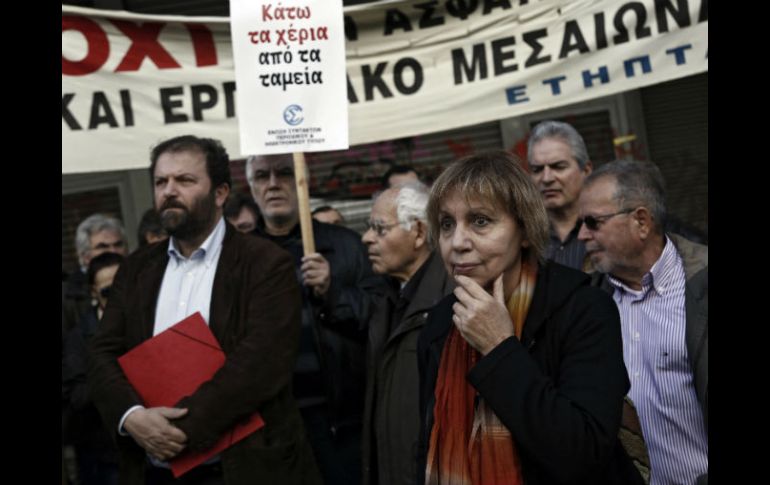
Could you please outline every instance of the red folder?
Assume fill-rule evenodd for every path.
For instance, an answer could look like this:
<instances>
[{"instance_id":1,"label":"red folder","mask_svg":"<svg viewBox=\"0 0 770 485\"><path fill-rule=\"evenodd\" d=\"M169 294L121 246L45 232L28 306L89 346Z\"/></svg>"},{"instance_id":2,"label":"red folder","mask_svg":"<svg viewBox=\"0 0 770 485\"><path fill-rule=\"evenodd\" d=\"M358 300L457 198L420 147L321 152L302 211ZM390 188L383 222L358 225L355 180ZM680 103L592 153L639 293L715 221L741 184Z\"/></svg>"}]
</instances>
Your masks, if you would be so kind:
<instances>
[{"instance_id":1,"label":"red folder","mask_svg":"<svg viewBox=\"0 0 770 485\"><path fill-rule=\"evenodd\" d=\"M201 384L209 380L225 362L225 355L200 313L197 312L119 357L118 361L125 375L140 397L146 407L173 406L181 399L194 393ZM192 452L186 450L169 462L175 479L196 466L217 455L230 446L262 427L265 423L259 413L255 412L248 419L238 424L231 430L223 435L213 447L203 452Z\"/></svg>"}]
</instances>

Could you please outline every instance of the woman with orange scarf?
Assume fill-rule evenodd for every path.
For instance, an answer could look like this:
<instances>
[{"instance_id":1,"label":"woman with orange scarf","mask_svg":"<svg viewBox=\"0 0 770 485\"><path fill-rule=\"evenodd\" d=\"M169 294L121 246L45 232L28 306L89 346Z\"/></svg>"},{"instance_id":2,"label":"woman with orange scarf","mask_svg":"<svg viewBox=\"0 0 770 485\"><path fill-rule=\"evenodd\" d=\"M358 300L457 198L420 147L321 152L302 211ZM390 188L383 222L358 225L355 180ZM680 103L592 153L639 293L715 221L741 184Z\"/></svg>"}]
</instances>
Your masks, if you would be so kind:
<instances>
[{"instance_id":1,"label":"woman with orange scarf","mask_svg":"<svg viewBox=\"0 0 770 485\"><path fill-rule=\"evenodd\" d=\"M612 298L590 285L588 275L542 259L548 233L548 220L541 196L516 157L502 151L468 156L450 165L434 183L427 209L433 241L437 243L447 271L454 277L458 288L431 311L418 343L422 424L417 483L429 485L501 485L566 483L587 484L629 484L644 483L617 439L623 400L630 386L623 361L619 315Z\"/></svg>"}]
</instances>

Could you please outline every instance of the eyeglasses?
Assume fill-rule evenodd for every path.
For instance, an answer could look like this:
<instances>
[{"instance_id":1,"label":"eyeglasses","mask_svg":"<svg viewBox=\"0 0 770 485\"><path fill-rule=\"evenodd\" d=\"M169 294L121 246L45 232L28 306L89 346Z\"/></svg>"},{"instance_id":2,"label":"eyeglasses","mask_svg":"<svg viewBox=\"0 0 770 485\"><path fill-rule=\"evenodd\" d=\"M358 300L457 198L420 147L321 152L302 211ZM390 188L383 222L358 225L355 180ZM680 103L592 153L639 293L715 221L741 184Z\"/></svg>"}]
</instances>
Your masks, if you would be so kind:
<instances>
[{"instance_id":1,"label":"eyeglasses","mask_svg":"<svg viewBox=\"0 0 770 485\"><path fill-rule=\"evenodd\" d=\"M263 183L267 182L270 178L270 173L275 174L276 179L288 180L294 178L294 171L292 167L283 167L281 168L272 168L269 170L257 170L254 172L253 179L254 182Z\"/></svg>"},{"instance_id":2,"label":"eyeglasses","mask_svg":"<svg viewBox=\"0 0 770 485\"><path fill-rule=\"evenodd\" d=\"M374 231L380 238L386 235L388 230L398 225L398 223L388 224L383 224L378 222L368 221L367 224L367 228Z\"/></svg>"},{"instance_id":3,"label":"eyeglasses","mask_svg":"<svg viewBox=\"0 0 770 485\"><path fill-rule=\"evenodd\" d=\"M589 215L577 220L580 222L588 229L592 231L596 231L599 227L600 224L613 217L617 215L630 213L636 210L636 208L628 208L615 213L595 216Z\"/></svg>"},{"instance_id":4,"label":"eyeglasses","mask_svg":"<svg viewBox=\"0 0 770 485\"><path fill-rule=\"evenodd\" d=\"M111 286L107 286L99 290L99 293L101 297L106 299L110 297L109 296L111 291Z\"/></svg>"},{"instance_id":5,"label":"eyeglasses","mask_svg":"<svg viewBox=\"0 0 770 485\"><path fill-rule=\"evenodd\" d=\"M118 249L122 249L125 245L125 241L121 240L111 243L101 242L96 244L91 250L97 250Z\"/></svg>"}]
</instances>

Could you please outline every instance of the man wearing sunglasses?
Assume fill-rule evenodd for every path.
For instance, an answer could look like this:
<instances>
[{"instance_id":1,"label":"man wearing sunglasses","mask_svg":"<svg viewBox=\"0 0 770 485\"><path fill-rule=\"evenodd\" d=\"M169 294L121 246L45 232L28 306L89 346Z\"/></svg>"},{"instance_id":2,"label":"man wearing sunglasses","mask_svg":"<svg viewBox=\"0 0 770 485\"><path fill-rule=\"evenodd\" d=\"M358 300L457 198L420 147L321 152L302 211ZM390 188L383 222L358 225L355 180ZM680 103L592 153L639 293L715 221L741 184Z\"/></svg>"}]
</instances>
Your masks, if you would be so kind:
<instances>
[{"instance_id":1,"label":"man wearing sunglasses","mask_svg":"<svg viewBox=\"0 0 770 485\"><path fill-rule=\"evenodd\" d=\"M649 468L651 485L674 483L708 483L708 248L664 231L666 215L663 179L657 167L651 163L622 160L608 163L598 168L586 181L579 202L582 224L579 236L595 269L594 283L611 293L620 311L625 362L631 384L623 420L627 440L638 442L643 438L647 453L635 455L638 465Z\"/></svg>"},{"instance_id":2,"label":"man wearing sunglasses","mask_svg":"<svg viewBox=\"0 0 770 485\"><path fill-rule=\"evenodd\" d=\"M63 424L67 426L67 433L74 446L80 482L85 485L100 484L117 485L118 473L118 458L117 451L107 431L102 423L97 410L89 396L86 381L88 353L87 345L94 334L103 315L114 278L119 266L124 261L124 256L111 252L104 252L90 260L87 273L87 279L94 302L90 309L82 315L77 325L64 336L63 346L62 375Z\"/></svg>"},{"instance_id":3,"label":"man wearing sunglasses","mask_svg":"<svg viewBox=\"0 0 770 485\"><path fill-rule=\"evenodd\" d=\"M530 173L542 196L548 213L550 224L550 235L545 257L563 265L582 270L586 270L585 249L583 243L577 237L580 227L577 204L585 178L591 173L592 167L583 138L571 125L558 121L544 121L537 125L531 132L528 143L528 160Z\"/></svg>"}]
</instances>

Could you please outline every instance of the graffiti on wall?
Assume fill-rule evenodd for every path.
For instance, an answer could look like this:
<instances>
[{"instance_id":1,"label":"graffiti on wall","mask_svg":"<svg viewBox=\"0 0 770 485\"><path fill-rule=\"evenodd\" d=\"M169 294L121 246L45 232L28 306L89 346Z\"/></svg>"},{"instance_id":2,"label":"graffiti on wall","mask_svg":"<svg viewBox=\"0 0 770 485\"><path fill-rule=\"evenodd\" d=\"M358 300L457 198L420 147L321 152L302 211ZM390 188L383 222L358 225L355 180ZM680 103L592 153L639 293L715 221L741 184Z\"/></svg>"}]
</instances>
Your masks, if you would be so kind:
<instances>
[{"instance_id":1,"label":"graffiti on wall","mask_svg":"<svg viewBox=\"0 0 770 485\"><path fill-rule=\"evenodd\" d=\"M474 151L474 143L470 137L454 138L447 138L438 143L430 143L424 137L416 136L353 147L345 151L307 153L306 159L310 173L309 191L313 197L328 198L368 198L382 188L381 180L385 173L395 165L411 165L418 171L422 179L429 183L439 175L448 162Z\"/></svg>"}]
</instances>

